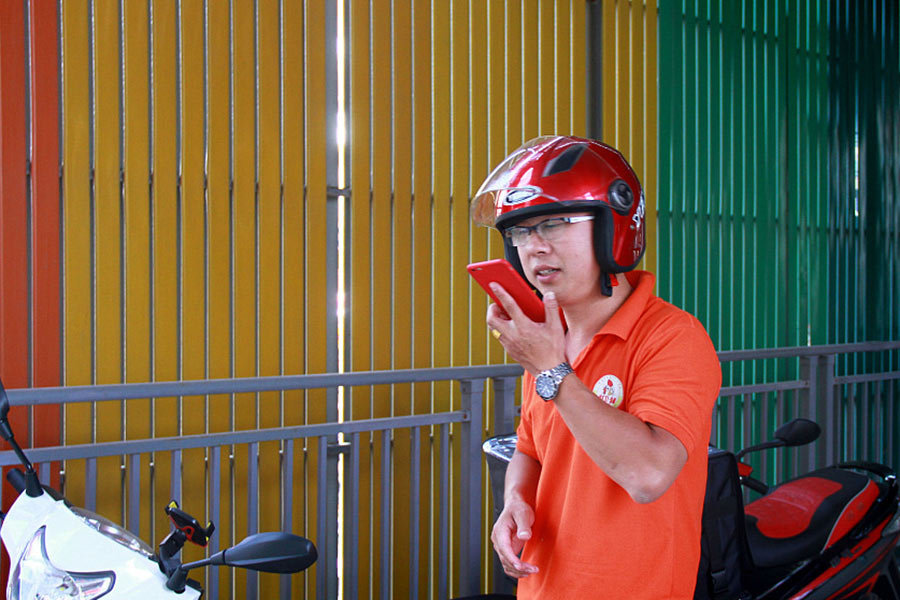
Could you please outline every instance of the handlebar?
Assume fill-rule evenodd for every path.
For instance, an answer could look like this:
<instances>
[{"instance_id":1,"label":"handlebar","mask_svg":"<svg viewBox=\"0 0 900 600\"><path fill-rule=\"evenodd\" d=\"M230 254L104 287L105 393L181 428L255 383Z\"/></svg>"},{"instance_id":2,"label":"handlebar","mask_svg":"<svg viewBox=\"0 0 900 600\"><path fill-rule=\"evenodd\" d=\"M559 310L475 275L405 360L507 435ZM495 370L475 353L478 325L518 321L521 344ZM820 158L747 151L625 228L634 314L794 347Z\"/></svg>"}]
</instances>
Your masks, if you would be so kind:
<instances>
[{"instance_id":1,"label":"handlebar","mask_svg":"<svg viewBox=\"0 0 900 600\"><path fill-rule=\"evenodd\" d=\"M9 471L6 477L9 482L18 493L21 493L26 487L25 475L20 469L16 468Z\"/></svg>"}]
</instances>

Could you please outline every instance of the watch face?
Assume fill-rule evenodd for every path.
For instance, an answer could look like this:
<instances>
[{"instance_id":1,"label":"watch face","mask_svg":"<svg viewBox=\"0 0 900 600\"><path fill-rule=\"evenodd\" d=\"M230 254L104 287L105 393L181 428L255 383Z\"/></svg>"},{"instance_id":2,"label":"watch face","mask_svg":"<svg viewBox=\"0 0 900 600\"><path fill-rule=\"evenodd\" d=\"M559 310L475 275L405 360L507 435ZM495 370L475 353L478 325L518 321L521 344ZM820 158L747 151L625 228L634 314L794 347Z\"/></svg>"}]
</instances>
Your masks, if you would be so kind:
<instances>
[{"instance_id":1,"label":"watch face","mask_svg":"<svg viewBox=\"0 0 900 600\"><path fill-rule=\"evenodd\" d=\"M556 394L557 390L557 385L552 376L543 374L540 374L536 380L535 384L538 395L545 400L553 398Z\"/></svg>"}]
</instances>

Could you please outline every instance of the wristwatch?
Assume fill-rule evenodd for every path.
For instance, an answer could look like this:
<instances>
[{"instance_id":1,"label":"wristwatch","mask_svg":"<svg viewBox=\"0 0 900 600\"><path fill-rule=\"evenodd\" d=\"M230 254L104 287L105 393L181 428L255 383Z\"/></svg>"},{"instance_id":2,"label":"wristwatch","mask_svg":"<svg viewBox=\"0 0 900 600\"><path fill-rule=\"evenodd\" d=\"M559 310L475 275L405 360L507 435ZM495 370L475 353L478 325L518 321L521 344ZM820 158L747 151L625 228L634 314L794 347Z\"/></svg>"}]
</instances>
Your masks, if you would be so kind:
<instances>
[{"instance_id":1,"label":"wristwatch","mask_svg":"<svg viewBox=\"0 0 900 600\"><path fill-rule=\"evenodd\" d=\"M560 384L565 377L575 371L568 362L563 362L555 367L541 372L537 377L535 381L535 389L538 395L545 401L549 401L553 399L557 396Z\"/></svg>"}]
</instances>

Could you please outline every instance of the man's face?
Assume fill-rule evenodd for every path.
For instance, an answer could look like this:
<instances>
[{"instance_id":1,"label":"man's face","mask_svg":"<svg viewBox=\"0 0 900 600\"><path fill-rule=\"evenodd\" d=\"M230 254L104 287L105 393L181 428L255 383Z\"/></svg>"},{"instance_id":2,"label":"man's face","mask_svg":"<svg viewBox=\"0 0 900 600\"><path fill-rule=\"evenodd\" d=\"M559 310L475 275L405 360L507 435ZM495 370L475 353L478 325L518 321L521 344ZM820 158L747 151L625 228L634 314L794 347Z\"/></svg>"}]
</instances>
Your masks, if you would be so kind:
<instances>
[{"instance_id":1,"label":"man's face","mask_svg":"<svg viewBox=\"0 0 900 600\"><path fill-rule=\"evenodd\" d=\"M517 247L524 271L529 281L542 293L553 291L562 306L601 296L600 282L600 268L595 259L593 247L593 221L584 221L564 225L564 230L551 242L544 239L535 231L531 232L524 244ZM533 226L548 219L563 217L588 216L589 212L581 213L562 213L541 215L524 220L516 225Z\"/></svg>"}]
</instances>

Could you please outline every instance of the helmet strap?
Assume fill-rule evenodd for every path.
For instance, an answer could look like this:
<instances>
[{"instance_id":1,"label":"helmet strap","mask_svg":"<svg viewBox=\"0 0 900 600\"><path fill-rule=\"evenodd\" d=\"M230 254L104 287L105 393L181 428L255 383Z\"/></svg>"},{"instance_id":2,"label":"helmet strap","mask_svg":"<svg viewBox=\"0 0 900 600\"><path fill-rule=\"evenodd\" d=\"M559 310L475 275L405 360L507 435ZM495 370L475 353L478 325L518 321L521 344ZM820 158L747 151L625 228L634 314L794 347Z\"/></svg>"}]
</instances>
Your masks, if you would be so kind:
<instances>
[{"instance_id":1,"label":"helmet strap","mask_svg":"<svg viewBox=\"0 0 900 600\"><path fill-rule=\"evenodd\" d=\"M601 292L604 296L612 297L613 292L612 288L619 285L616 275L613 273L601 272L600 278Z\"/></svg>"}]
</instances>

